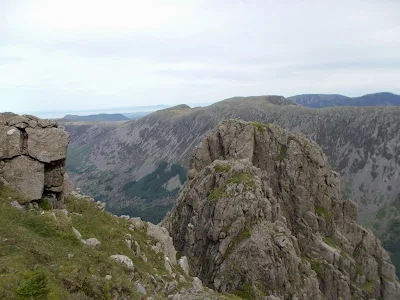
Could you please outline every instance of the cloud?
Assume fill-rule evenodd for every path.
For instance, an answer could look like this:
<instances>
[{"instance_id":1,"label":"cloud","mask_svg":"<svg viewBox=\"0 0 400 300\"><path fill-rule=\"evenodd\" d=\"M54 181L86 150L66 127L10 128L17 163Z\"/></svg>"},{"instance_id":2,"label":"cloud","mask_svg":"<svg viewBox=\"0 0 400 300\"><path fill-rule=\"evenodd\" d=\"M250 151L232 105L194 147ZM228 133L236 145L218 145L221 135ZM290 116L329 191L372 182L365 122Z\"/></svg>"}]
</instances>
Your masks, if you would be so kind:
<instances>
[{"instance_id":1,"label":"cloud","mask_svg":"<svg viewBox=\"0 0 400 300\"><path fill-rule=\"evenodd\" d=\"M165 103L171 104L215 101L237 95L278 94L288 96L300 93L343 93L350 96L381 91L399 92L398 83L400 76L400 21L397 14L400 9L400 1L311 1L257 1L163 1L159 0L143 1L118 0L114 1L5 0L0 3L0 110L69 110Z\"/></svg>"}]
</instances>

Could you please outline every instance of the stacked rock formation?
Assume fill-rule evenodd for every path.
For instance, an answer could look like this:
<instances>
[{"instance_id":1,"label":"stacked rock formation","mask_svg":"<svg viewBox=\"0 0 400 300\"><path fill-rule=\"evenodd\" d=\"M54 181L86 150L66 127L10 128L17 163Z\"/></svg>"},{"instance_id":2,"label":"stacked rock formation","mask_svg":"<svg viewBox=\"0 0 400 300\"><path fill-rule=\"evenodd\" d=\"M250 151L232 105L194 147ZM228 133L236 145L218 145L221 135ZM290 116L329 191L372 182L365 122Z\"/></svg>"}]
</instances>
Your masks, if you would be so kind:
<instances>
[{"instance_id":1,"label":"stacked rock formation","mask_svg":"<svg viewBox=\"0 0 400 300\"><path fill-rule=\"evenodd\" d=\"M162 223L169 231L179 252L188 257L191 275L200 277L206 285L220 292L233 292L251 299L344 299L400 299L400 286L388 253L383 249L379 240L368 230L357 224L357 206L351 201L343 201L340 196L338 175L330 169L325 156L317 144L301 135L291 134L278 126L231 120L222 123L196 148L192 157L188 182L173 209Z\"/></svg>"},{"instance_id":2,"label":"stacked rock formation","mask_svg":"<svg viewBox=\"0 0 400 300\"><path fill-rule=\"evenodd\" d=\"M51 205L59 208L62 206L64 194L71 189L71 184L67 176L65 169L66 156L69 139L69 134L59 127L56 121L52 120L47 120L28 115L21 116L11 113L2 113L0 116L0 180L15 187L25 195L27 202L44 198L48 199Z\"/></svg>"}]
</instances>

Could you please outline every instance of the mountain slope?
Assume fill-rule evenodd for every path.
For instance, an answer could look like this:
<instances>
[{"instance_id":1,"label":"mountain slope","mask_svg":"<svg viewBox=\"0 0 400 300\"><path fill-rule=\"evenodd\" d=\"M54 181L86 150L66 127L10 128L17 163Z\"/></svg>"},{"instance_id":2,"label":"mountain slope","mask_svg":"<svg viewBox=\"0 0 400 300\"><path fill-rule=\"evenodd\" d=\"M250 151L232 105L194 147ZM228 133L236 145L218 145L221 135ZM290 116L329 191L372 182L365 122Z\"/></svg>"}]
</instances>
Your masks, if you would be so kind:
<instances>
[{"instance_id":1,"label":"mountain slope","mask_svg":"<svg viewBox=\"0 0 400 300\"><path fill-rule=\"evenodd\" d=\"M353 97L353 98L341 95L317 94L306 94L293 96L287 98L294 102L301 105L314 108L318 108L340 106L390 106L388 105L399 106L400 104L400 95L398 95L386 92L381 92L383 93L370 94L359 97Z\"/></svg>"},{"instance_id":2,"label":"mountain slope","mask_svg":"<svg viewBox=\"0 0 400 300\"><path fill-rule=\"evenodd\" d=\"M67 115L57 121L61 123L69 122L71 121L92 122L111 122L122 121L126 121L130 120L129 118L122 114L97 114L93 115L82 116L76 115Z\"/></svg>"},{"instance_id":3,"label":"mountain slope","mask_svg":"<svg viewBox=\"0 0 400 300\"><path fill-rule=\"evenodd\" d=\"M372 217L383 204L393 202L400 192L399 172L400 168L399 147L400 107L341 107L314 109L298 106L282 97L274 96L263 96L259 97L238 97L225 100L204 108L177 107L155 112L136 121L132 121L113 127L98 124L91 126L86 125L66 124L66 128L71 134L70 153L82 151L77 169L69 169L72 179L87 192L99 199L106 201L110 210L116 212L122 209L134 208L134 214L145 215L147 210L155 206L159 208L173 204L174 195L150 201L136 197L128 197L122 188L129 182L136 181L154 172L161 163L167 163L166 172L175 163L187 168L191 148L200 142L206 133L223 120L233 118L266 123L276 123L293 132L301 132L317 142L322 147L334 169L338 171L343 179L342 190L346 198L351 198L359 204L361 221ZM159 182L157 188L162 188L167 182ZM154 223L162 218L162 214L157 218L153 218ZM184 182L179 178L179 184Z\"/></svg>"}]
</instances>

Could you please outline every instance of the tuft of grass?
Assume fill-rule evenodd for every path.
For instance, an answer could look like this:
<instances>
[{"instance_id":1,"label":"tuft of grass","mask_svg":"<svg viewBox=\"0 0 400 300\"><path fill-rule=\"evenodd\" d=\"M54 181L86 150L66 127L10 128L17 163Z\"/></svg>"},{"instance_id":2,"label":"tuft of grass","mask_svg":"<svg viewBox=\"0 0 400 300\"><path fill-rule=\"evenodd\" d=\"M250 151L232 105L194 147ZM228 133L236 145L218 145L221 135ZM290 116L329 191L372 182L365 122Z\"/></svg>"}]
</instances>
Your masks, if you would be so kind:
<instances>
[{"instance_id":1,"label":"tuft of grass","mask_svg":"<svg viewBox=\"0 0 400 300\"><path fill-rule=\"evenodd\" d=\"M30 200L17 191L8 186L4 185L1 181L0 184L0 198L1 198L5 200L9 200L10 202L15 200L21 204L25 204L30 202ZM9 199L10 197L10 201Z\"/></svg>"},{"instance_id":2,"label":"tuft of grass","mask_svg":"<svg viewBox=\"0 0 400 300\"><path fill-rule=\"evenodd\" d=\"M230 184L239 184L241 183L246 187L254 188L255 186L254 177L256 176L252 173L248 172L242 172L244 173L239 173L235 174L229 179L227 183Z\"/></svg>"},{"instance_id":3,"label":"tuft of grass","mask_svg":"<svg viewBox=\"0 0 400 300\"><path fill-rule=\"evenodd\" d=\"M42 272L37 271L33 271L26 274L26 278L21 283L15 290L15 294L17 298L26 299L44 299L49 292L48 281L47 275Z\"/></svg>"},{"instance_id":4,"label":"tuft of grass","mask_svg":"<svg viewBox=\"0 0 400 300\"><path fill-rule=\"evenodd\" d=\"M339 247L334 240L330 237L323 237L323 241L330 246L334 248L339 249Z\"/></svg>"},{"instance_id":5,"label":"tuft of grass","mask_svg":"<svg viewBox=\"0 0 400 300\"><path fill-rule=\"evenodd\" d=\"M232 176L227 182L226 184L221 187L213 189L210 193L208 197L209 201L217 201L223 197L224 195L229 197L233 197L233 194L226 193L226 188L228 184L242 184L244 185L244 189L245 191L255 187L254 176L254 174L249 172L244 172L242 173L237 173Z\"/></svg>"},{"instance_id":6,"label":"tuft of grass","mask_svg":"<svg viewBox=\"0 0 400 300\"><path fill-rule=\"evenodd\" d=\"M350 260L350 258L348 254L346 252L342 251L341 250L340 254L342 257L348 260Z\"/></svg>"},{"instance_id":7,"label":"tuft of grass","mask_svg":"<svg viewBox=\"0 0 400 300\"><path fill-rule=\"evenodd\" d=\"M222 188L215 188L217 189L213 189L210 193L208 197L209 200L212 201L217 202L224 194L224 192Z\"/></svg>"},{"instance_id":8,"label":"tuft of grass","mask_svg":"<svg viewBox=\"0 0 400 300\"><path fill-rule=\"evenodd\" d=\"M356 266L356 271L357 275L361 276L364 275L364 274L361 264L357 263Z\"/></svg>"},{"instance_id":9,"label":"tuft of grass","mask_svg":"<svg viewBox=\"0 0 400 300\"><path fill-rule=\"evenodd\" d=\"M276 158L274 159L277 161L278 161L282 162L286 155L287 151L287 146L285 145L281 145L280 151Z\"/></svg>"},{"instance_id":10,"label":"tuft of grass","mask_svg":"<svg viewBox=\"0 0 400 300\"><path fill-rule=\"evenodd\" d=\"M362 285L362 289L366 291L370 294L372 294L374 291L375 287L375 283L374 282L367 280L369 281L367 281Z\"/></svg>"},{"instance_id":11,"label":"tuft of grass","mask_svg":"<svg viewBox=\"0 0 400 300\"><path fill-rule=\"evenodd\" d=\"M316 204L314 205L315 213L323 217L327 223L330 223L332 219L332 214L326 209Z\"/></svg>"},{"instance_id":12,"label":"tuft of grass","mask_svg":"<svg viewBox=\"0 0 400 300\"><path fill-rule=\"evenodd\" d=\"M242 298L243 299L255 299L255 294L253 290L252 285L251 283L246 283L241 287L243 288L235 290L233 293L234 294Z\"/></svg>"},{"instance_id":13,"label":"tuft of grass","mask_svg":"<svg viewBox=\"0 0 400 300\"><path fill-rule=\"evenodd\" d=\"M389 277L384 275L383 277L385 281L386 280L388 282L393 282L393 279Z\"/></svg>"},{"instance_id":14,"label":"tuft of grass","mask_svg":"<svg viewBox=\"0 0 400 300\"><path fill-rule=\"evenodd\" d=\"M321 263L319 260L315 260L315 259L311 261L311 266L312 270L314 270L320 278L321 276L322 278L323 272L323 266L322 268Z\"/></svg>"},{"instance_id":15,"label":"tuft of grass","mask_svg":"<svg viewBox=\"0 0 400 300\"><path fill-rule=\"evenodd\" d=\"M232 168L228 165L222 165L218 164L217 166L216 164L214 168L217 173L229 172L228 171Z\"/></svg>"},{"instance_id":16,"label":"tuft of grass","mask_svg":"<svg viewBox=\"0 0 400 300\"><path fill-rule=\"evenodd\" d=\"M47 199L42 198L42 199L39 200L38 204L40 208L47 211L52 209L52 206Z\"/></svg>"},{"instance_id":17,"label":"tuft of grass","mask_svg":"<svg viewBox=\"0 0 400 300\"><path fill-rule=\"evenodd\" d=\"M258 122L252 121L254 122L248 122L252 125L257 128L257 129L260 133L264 133L266 128L267 128L267 124L265 124Z\"/></svg>"},{"instance_id":18,"label":"tuft of grass","mask_svg":"<svg viewBox=\"0 0 400 300\"><path fill-rule=\"evenodd\" d=\"M232 240L228 247L228 248L225 253L224 256L225 257L229 256L233 249L243 241L251 237L251 232L249 228L245 227L242 231L236 238Z\"/></svg>"}]
</instances>

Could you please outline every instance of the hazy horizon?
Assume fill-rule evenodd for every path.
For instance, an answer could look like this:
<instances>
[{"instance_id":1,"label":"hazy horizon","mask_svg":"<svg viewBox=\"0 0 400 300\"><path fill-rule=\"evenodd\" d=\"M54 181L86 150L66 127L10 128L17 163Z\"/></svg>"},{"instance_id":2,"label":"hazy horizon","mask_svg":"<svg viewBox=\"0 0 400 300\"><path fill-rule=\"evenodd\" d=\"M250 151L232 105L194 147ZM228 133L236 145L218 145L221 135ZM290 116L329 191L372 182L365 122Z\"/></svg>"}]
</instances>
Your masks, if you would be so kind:
<instances>
[{"instance_id":1,"label":"hazy horizon","mask_svg":"<svg viewBox=\"0 0 400 300\"><path fill-rule=\"evenodd\" d=\"M31 114L39 117L46 118L61 118L69 114L83 116L98 114L125 114L147 112L153 112L158 110L167 108L175 106L176 104L171 105L167 104L158 104L160 105L143 106L121 107L112 107L99 109L75 110L43 111L38 111L20 112L26 114ZM216 102L211 102L209 103L197 103L190 105L190 107L205 106L211 105Z\"/></svg>"},{"instance_id":2,"label":"hazy horizon","mask_svg":"<svg viewBox=\"0 0 400 300\"><path fill-rule=\"evenodd\" d=\"M0 111L13 111L19 113L54 111L106 111L111 107L132 107L165 104L171 105L201 103L211 103L238 95L246 96L255 95L339 94L355 96L385 91L400 94L398 79L400 75L400 17L400 1L389 0L317 1L310 0L300 1L199 1L159 0L139 1L117 0L113 1L91 0L82 1L74 0L1 0L0 8Z\"/></svg>"},{"instance_id":3,"label":"hazy horizon","mask_svg":"<svg viewBox=\"0 0 400 300\"><path fill-rule=\"evenodd\" d=\"M188 105L192 108L197 107L205 107L213 104L219 101L225 100L230 98L227 98L212 102L202 103L191 103L190 105L185 103L173 104L161 104L146 106L115 107L101 108L102 109L91 108L84 110L75 109L69 110L54 110L32 111L10 111L14 113L27 114L34 115L43 118L61 118L69 114L83 116L101 114L126 114L128 115L132 113L148 113L182 104ZM236 97L263 96L261 95L248 95L246 96L235 96L229 97ZM364 96L370 94L356 95L355 97L359 97ZM387 91L380 91L376 93L383 93ZM285 98L287 98L298 95L292 95Z\"/></svg>"}]
</instances>

